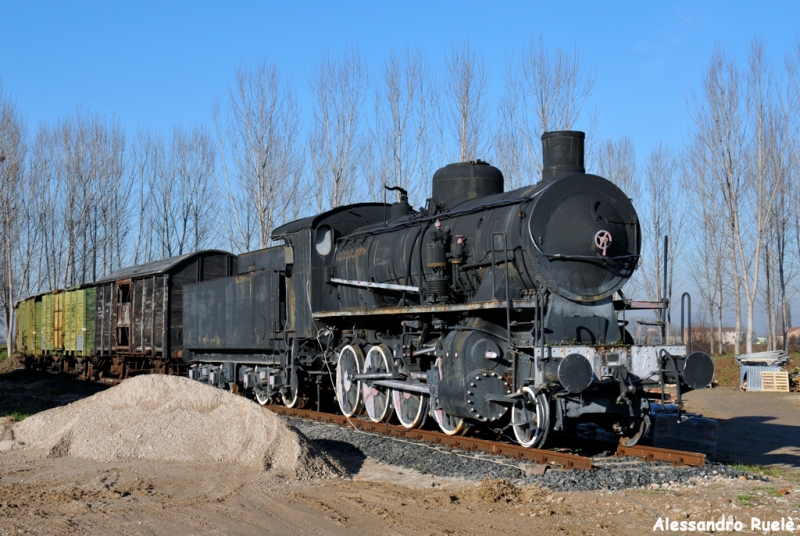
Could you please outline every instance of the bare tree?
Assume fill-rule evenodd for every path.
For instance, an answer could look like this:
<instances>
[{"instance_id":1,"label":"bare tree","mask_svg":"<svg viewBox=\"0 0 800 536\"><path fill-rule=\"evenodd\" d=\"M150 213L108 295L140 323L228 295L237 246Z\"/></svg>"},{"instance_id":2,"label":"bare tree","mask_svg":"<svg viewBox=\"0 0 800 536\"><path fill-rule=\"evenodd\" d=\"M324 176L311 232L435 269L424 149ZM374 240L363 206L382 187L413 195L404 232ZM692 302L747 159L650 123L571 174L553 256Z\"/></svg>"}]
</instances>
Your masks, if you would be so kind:
<instances>
[{"instance_id":1,"label":"bare tree","mask_svg":"<svg viewBox=\"0 0 800 536\"><path fill-rule=\"evenodd\" d=\"M164 144L145 129L140 129L135 143L132 150L132 173L136 191L136 211L137 231L135 241L133 245L133 264L137 265L154 260L160 256L160 248L157 249L157 239L153 222L156 200L151 186L159 182L160 171L164 166Z\"/></svg>"},{"instance_id":2,"label":"bare tree","mask_svg":"<svg viewBox=\"0 0 800 536\"><path fill-rule=\"evenodd\" d=\"M617 140L607 139L600 142L597 154L597 170L598 174L610 180L630 197L635 203L640 199L641 191L637 173L636 153L634 143L628 135L622 135Z\"/></svg>"},{"instance_id":3,"label":"bare tree","mask_svg":"<svg viewBox=\"0 0 800 536\"><path fill-rule=\"evenodd\" d=\"M695 126L695 141L697 148L706 154L704 160L710 168L703 176L712 183L710 187L719 190L723 201L719 216L725 219L730 227L730 232L725 234L729 240L728 253L734 291L735 318L736 322L735 353L740 353L740 337L742 322L741 298L742 282L737 251L737 242L741 240L741 226L740 221L745 183L746 141L746 129L741 90L741 76L735 63L718 48L712 54L706 73L703 77L702 95L691 93L689 99L691 116Z\"/></svg>"},{"instance_id":4,"label":"bare tree","mask_svg":"<svg viewBox=\"0 0 800 536\"><path fill-rule=\"evenodd\" d=\"M125 261L130 189L129 178L125 171L125 136L117 120L109 121L79 108L74 115L60 120L52 129L42 125L37 133L31 164L48 206L41 206L41 237L47 256L44 263L48 288L60 288L94 280L123 265Z\"/></svg>"},{"instance_id":5,"label":"bare tree","mask_svg":"<svg viewBox=\"0 0 800 536\"><path fill-rule=\"evenodd\" d=\"M155 257L171 257L207 247L210 240L213 228L215 198L213 184L216 158L214 145L208 132L201 127L195 127L187 131L179 126L174 129L169 145L161 137L141 132L134 154L134 168L137 179L139 202L139 234L136 241L137 247L136 257L146 261L151 260Z\"/></svg>"},{"instance_id":6,"label":"bare tree","mask_svg":"<svg viewBox=\"0 0 800 536\"><path fill-rule=\"evenodd\" d=\"M0 82L0 244L2 248L0 263L0 303L3 309L2 319L6 333L6 343L7 355L12 354L14 330L14 306L25 289L21 283L26 277L26 260L20 254L19 242L23 231L20 221L25 201L24 195L25 187L24 179L26 151L26 131L23 119L11 97L6 95Z\"/></svg>"},{"instance_id":7,"label":"bare tree","mask_svg":"<svg viewBox=\"0 0 800 536\"><path fill-rule=\"evenodd\" d=\"M470 40L465 40L460 47L452 46L447 54L443 86L443 92L447 103L439 103L442 108L442 121L438 126L444 149L447 145L445 139L449 136L457 145L455 152L449 151L443 155L452 160L456 158L460 161L474 160L486 154L488 150L489 122L489 107L486 102L488 92L489 76L481 55Z\"/></svg>"},{"instance_id":8,"label":"bare tree","mask_svg":"<svg viewBox=\"0 0 800 536\"><path fill-rule=\"evenodd\" d=\"M714 182L709 178L711 167L708 161L709 155L702 143L695 141L695 137L702 138L702 135L696 134L690 137L683 153L682 165L683 189L688 195L690 208L688 222L696 232L690 233L688 239L693 246L689 249L695 253L689 257L693 276L703 301L709 312L711 353L715 353L715 318L717 333L716 339L719 345L719 353L724 353L723 340L723 310L726 287L726 259L728 259L727 236L729 229L720 214L719 207L723 206L721 195Z\"/></svg>"},{"instance_id":9,"label":"bare tree","mask_svg":"<svg viewBox=\"0 0 800 536\"><path fill-rule=\"evenodd\" d=\"M667 295L664 295L663 265L665 257L661 239L665 236L669 236L668 267L674 267L676 260L681 257L683 246L683 232L685 220L684 202L681 195L682 190L679 184L679 168L676 158L670 149L660 143L650 153L645 170L645 204L650 210L642 220L644 228L645 244L644 266L642 272L645 290L651 300L659 301L665 298L670 299L674 281L674 268L668 270L666 283ZM660 321L667 322L667 318L660 318Z\"/></svg>"},{"instance_id":10,"label":"bare tree","mask_svg":"<svg viewBox=\"0 0 800 536\"><path fill-rule=\"evenodd\" d=\"M376 89L375 125L372 135L374 151L369 151L373 169L370 181L373 199L381 195L382 185L399 186L407 190L411 204L420 204L428 195L430 150L429 136L432 117L432 105L431 84L427 64L419 51L406 50L402 55L391 52L384 66L381 85Z\"/></svg>"},{"instance_id":11,"label":"bare tree","mask_svg":"<svg viewBox=\"0 0 800 536\"><path fill-rule=\"evenodd\" d=\"M737 246L747 304L747 329L746 334L747 352L752 352L755 326L755 311L762 257L762 250L778 190L779 184L770 177L768 165L769 144L772 140L768 133L768 120L774 97L774 80L770 69L766 62L764 44L759 40L753 40L748 55L748 68L746 102L747 115L752 133L752 170L749 176L747 195L749 214L753 224L750 249L746 251L747 239L741 231L737 238Z\"/></svg>"},{"instance_id":12,"label":"bare tree","mask_svg":"<svg viewBox=\"0 0 800 536\"><path fill-rule=\"evenodd\" d=\"M348 203L353 197L359 185L360 171L359 167L363 163L364 139L361 132L363 119L362 114L369 83L368 71L362 57L356 49L351 49L337 62L326 53L310 78L311 91L315 102L314 122L309 139L309 151L317 196L317 205L319 210L336 207Z\"/></svg>"},{"instance_id":13,"label":"bare tree","mask_svg":"<svg viewBox=\"0 0 800 536\"><path fill-rule=\"evenodd\" d=\"M296 95L290 84L284 81L276 65L262 59L251 66L240 65L235 72L235 82L229 91L227 107L224 114L219 102L215 103L213 113L220 150L220 161L224 185L220 188L227 195L227 208L232 216L224 221L232 250L242 251L269 246L271 230L288 217L295 217L304 200L304 190L300 187L303 170L303 155L299 143L299 106Z\"/></svg>"},{"instance_id":14,"label":"bare tree","mask_svg":"<svg viewBox=\"0 0 800 536\"><path fill-rule=\"evenodd\" d=\"M537 40L531 39L523 49L519 63L513 61L508 64L506 76L506 94L499 105L500 126L497 138L499 145L496 149L499 163L504 170L508 168L507 178L512 185L519 185L541 175L541 135L547 131L572 129L579 118L587 99L593 90L595 78L593 70L585 67L580 53L576 48L569 52L557 47L548 50L541 36ZM590 121L593 126L596 116Z\"/></svg>"}]
</instances>

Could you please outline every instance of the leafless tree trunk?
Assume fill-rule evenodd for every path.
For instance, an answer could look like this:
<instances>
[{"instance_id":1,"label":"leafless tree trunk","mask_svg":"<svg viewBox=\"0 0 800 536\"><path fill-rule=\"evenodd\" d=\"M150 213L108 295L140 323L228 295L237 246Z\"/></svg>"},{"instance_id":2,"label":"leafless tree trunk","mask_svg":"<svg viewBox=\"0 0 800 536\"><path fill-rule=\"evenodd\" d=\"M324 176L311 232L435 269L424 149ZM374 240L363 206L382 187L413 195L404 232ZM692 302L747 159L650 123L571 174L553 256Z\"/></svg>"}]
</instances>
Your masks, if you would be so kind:
<instances>
[{"instance_id":1,"label":"leafless tree trunk","mask_svg":"<svg viewBox=\"0 0 800 536\"><path fill-rule=\"evenodd\" d=\"M489 107L486 102L488 90L489 76L481 55L468 39L460 47L452 46L446 57L446 63L443 86L443 92L447 103L441 103L444 122L438 126L445 147L447 137L455 141L457 148L454 152L450 151L444 156L451 160L468 161L484 157L488 150L489 123Z\"/></svg>"},{"instance_id":2,"label":"leafless tree trunk","mask_svg":"<svg viewBox=\"0 0 800 536\"><path fill-rule=\"evenodd\" d=\"M361 130L363 121L362 113L369 84L367 68L359 52L354 49L345 54L340 61L333 61L328 54L324 55L310 79L311 91L315 101L314 121L309 138L309 151L315 183L318 210L324 210L346 204L357 195L361 176L360 166L363 162L364 140Z\"/></svg>"},{"instance_id":3,"label":"leafless tree trunk","mask_svg":"<svg viewBox=\"0 0 800 536\"><path fill-rule=\"evenodd\" d=\"M541 136L545 131L572 129L579 118L586 101L593 89L595 77L593 71L584 67L581 53L576 49L570 52L557 47L548 50L540 36L538 40L531 39L524 48L519 63L511 62L507 68L506 79L506 94L501 101L499 110L500 127L496 136L498 145L496 149L499 164L512 187L520 186L541 175Z\"/></svg>"}]
</instances>

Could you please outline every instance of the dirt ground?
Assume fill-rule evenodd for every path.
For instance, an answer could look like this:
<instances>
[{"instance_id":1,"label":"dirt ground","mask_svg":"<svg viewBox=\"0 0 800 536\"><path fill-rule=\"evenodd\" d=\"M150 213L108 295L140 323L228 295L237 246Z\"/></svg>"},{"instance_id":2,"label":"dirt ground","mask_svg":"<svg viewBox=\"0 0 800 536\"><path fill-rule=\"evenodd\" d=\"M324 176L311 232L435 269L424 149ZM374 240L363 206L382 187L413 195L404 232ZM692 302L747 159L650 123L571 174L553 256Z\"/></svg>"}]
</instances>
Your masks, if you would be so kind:
<instances>
[{"instance_id":1,"label":"dirt ground","mask_svg":"<svg viewBox=\"0 0 800 536\"><path fill-rule=\"evenodd\" d=\"M776 479L768 483L745 480L708 480L694 489L685 488L602 492L550 493L533 488L518 489L501 482L475 483L417 475L404 469L367 463L352 479L304 482L268 479L265 474L239 469L146 462L92 463L72 458L35 458L21 451L0 454L0 534L343 534L365 534L377 531L387 534L481 534L499 530L506 534L643 534L651 531L659 516L682 521L719 520L722 515L733 516L749 525L752 516L772 521L794 516L800 524L800 480Z\"/></svg>"},{"instance_id":2,"label":"dirt ground","mask_svg":"<svg viewBox=\"0 0 800 536\"><path fill-rule=\"evenodd\" d=\"M689 392L684 399L686 410L719 420L717 456L722 459L746 464L777 465L800 470L800 393L743 392L737 389L725 389L717 388Z\"/></svg>"},{"instance_id":3,"label":"dirt ground","mask_svg":"<svg viewBox=\"0 0 800 536\"><path fill-rule=\"evenodd\" d=\"M99 463L68 457L48 458L26 450L0 451L0 535L25 534L245 534L448 534L606 534L639 535L651 532L660 515L672 521L719 521L722 516L735 516L749 531L752 517L771 521L792 518L800 526L800 474L798 460L799 398L715 389L687 395L687 408L720 419L720 450L748 464L781 463L768 481L707 479L695 486L604 492L553 493L535 488L516 488L504 482L474 482L421 475L404 468L380 465L368 459L352 463L353 477L344 479L301 481L281 479L253 469L209 464L186 464L134 461ZM0 414L28 415L93 394L97 386L44 379L19 372L0 375Z\"/></svg>"}]
</instances>

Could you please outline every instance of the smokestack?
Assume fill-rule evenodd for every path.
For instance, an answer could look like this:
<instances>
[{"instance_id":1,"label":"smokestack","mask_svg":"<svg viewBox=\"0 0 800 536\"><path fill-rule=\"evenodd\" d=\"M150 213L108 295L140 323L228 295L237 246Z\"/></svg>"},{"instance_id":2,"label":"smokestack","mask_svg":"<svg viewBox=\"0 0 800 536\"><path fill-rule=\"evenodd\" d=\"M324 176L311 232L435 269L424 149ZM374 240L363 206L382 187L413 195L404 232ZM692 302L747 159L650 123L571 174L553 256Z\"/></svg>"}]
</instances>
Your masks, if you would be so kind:
<instances>
[{"instance_id":1,"label":"smokestack","mask_svg":"<svg viewBox=\"0 0 800 536\"><path fill-rule=\"evenodd\" d=\"M551 131L543 134L541 138L542 142L543 167L542 172L542 182L548 183L572 174L585 173L584 160L584 147L585 133L578 131Z\"/></svg>"}]
</instances>

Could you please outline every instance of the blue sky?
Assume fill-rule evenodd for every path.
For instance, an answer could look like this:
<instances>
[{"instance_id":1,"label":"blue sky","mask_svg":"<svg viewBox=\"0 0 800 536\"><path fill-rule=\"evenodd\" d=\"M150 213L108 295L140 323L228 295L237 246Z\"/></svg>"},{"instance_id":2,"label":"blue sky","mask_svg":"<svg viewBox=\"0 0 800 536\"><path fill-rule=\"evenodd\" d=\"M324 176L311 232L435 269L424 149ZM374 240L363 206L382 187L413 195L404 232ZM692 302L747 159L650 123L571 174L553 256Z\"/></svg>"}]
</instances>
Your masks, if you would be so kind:
<instances>
[{"instance_id":1,"label":"blue sky","mask_svg":"<svg viewBox=\"0 0 800 536\"><path fill-rule=\"evenodd\" d=\"M600 112L596 134L603 138L627 134L634 140L641 164L652 147L660 141L677 148L690 125L685 99L690 87L698 85L711 52L717 44L743 61L748 43L756 36L766 40L768 55L775 66L782 67L784 54L800 39L800 2L679 1L587 2L568 0L560 2L405 1L341 2L68 2L4 1L0 11L0 75L5 91L12 94L31 127L42 121L53 122L74 112L77 106L118 118L132 139L139 126L167 132L176 124L212 126L210 106L215 98L224 97L237 65L263 58L275 62L297 90L305 125L309 125L312 105L307 78L326 50L335 58L352 46L358 47L376 77L391 48L418 47L428 58L432 73L441 73L446 51L468 37L478 47L491 74L491 101L500 98L507 61L529 40L541 35L547 45L582 51L585 64L596 70L596 86L586 108ZM575 127L584 130L588 113Z\"/></svg>"},{"instance_id":2,"label":"blue sky","mask_svg":"<svg viewBox=\"0 0 800 536\"><path fill-rule=\"evenodd\" d=\"M5 2L0 19L0 77L31 125L69 115L79 104L104 115L118 117L131 136L139 125L167 131L177 124L211 124L210 104L215 97L224 95L236 66L263 57L277 64L297 88L307 124L312 104L307 88L308 75L326 49L335 56L356 45L376 74L391 47L418 47L427 55L433 72L439 72L448 47L468 37L481 49L492 76L492 97L500 96L506 62L529 38L542 35L546 44L582 50L586 64L596 68L597 86L587 107L600 111L598 134L604 137L627 133L634 139L641 158L659 139L676 146L688 126L685 97L692 84L696 85L711 51L717 43L741 58L752 36L765 37L772 60L780 64L786 51L797 41L800 24L799 2L572 2L376 2Z\"/></svg>"}]
</instances>

